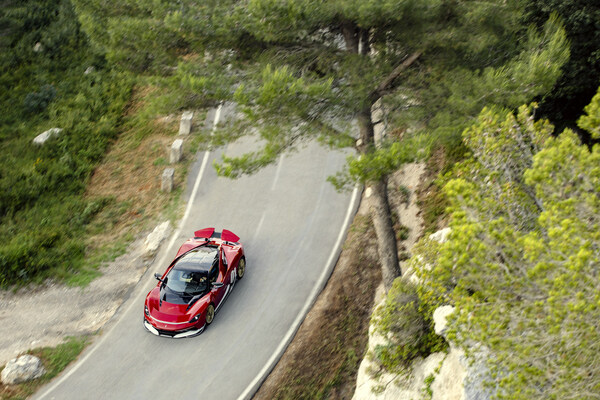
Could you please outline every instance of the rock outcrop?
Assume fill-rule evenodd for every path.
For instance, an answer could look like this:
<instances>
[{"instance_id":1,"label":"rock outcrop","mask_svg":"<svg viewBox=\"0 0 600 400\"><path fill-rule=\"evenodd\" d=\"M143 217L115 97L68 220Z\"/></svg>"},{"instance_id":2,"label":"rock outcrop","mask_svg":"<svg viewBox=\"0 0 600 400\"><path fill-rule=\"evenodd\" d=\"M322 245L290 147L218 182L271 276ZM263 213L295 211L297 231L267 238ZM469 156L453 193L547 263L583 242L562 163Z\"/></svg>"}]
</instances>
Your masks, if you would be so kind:
<instances>
[{"instance_id":1,"label":"rock outcrop","mask_svg":"<svg viewBox=\"0 0 600 400\"><path fill-rule=\"evenodd\" d=\"M22 355L20 357L10 360L2 371L1 376L2 384L9 385L17 384L32 380L41 377L45 372L45 370L40 359L31 355Z\"/></svg>"},{"instance_id":2,"label":"rock outcrop","mask_svg":"<svg viewBox=\"0 0 600 400\"><path fill-rule=\"evenodd\" d=\"M450 342L448 353L437 352L430 355L426 359L420 358L413 361L409 371L403 375L396 375L378 371L378 366L371 359L369 354L373 354L377 346L386 343L386 339L375 332L372 326L369 332L369 342L367 354L360 366L357 378L357 385L353 400L384 400L399 399L416 400L420 399L443 400L487 400L492 398L492 392L488 389L483 387L483 381L488 372L485 360L488 355L486 351L480 350L475 352L474 360L467 360L464 353L461 349ZM454 306L444 305L435 310L433 315L436 334L445 336L447 319L455 310ZM444 243L451 231L449 227L430 235L430 239ZM411 270L406 272L403 278L419 284L418 280ZM377 303L381 304L386 300L379 294Z\"/></svg>"}]
</instances>

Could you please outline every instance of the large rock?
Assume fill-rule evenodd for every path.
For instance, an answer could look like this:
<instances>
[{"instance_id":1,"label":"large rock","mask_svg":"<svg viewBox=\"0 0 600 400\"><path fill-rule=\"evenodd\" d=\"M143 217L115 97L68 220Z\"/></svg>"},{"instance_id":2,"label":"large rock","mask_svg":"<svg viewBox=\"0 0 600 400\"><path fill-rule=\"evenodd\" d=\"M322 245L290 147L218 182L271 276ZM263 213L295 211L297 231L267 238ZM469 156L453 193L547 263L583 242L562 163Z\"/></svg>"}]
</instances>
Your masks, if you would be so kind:
<instances>
[{"instance_id":1,"label":"large rock","mask_svg":"<svg viewBox=\"0 0 600 400\"><path fill-rule=\"evenodd\" d=\"M145 250L147 255L151 255L155 253L159 246L162 241L166 238L168 234L170 229L170 225L169 221L166 221L156 227L147 237L145 243Z\"/></svg>"},{"instance_id":2,"label":"large rock","mask_svg":"<svg viewBox=\"0 0 600 400\"><path fill-rule=\"evenodd\" d=\"M40 359L31 355L23 355L8 362L2 371L1 376L2 384L9 385L21 383L41 377L45 372L45 370Z\"/></svg>"},{"instance_id":3,"label":"large rock","mask_svg":"<svg viewBox=\"0 0 600 400\"><path fill-rule=\"evenodd\" d=\"M435 379L431 385L431 390L433 394L432 400L489 400L493 398L493 392L489 389L484 387L483 382L488 376L489 372L486 362L487 353L482 351L475 351L474 360L468 360L462 350L451 345L449 352L441 365L439 372L435 375Z\"/></svg>"},{"instance_id":4,"label":"large rock","mask_svg":"<svg viewBox=\"0 0 600 400\"><path fill-rule=\"evenodd\" d=\"M379 367L368 354L362 361L358 370L356 388L352 400L385 400L408 399L421 399L424 392L427 388L427 378L434 375L445 357L445 353L437 352L424 359L420 357L414 361L408 376L400 376L383 372L374 375L374 371L379 372ZM375 331L372 324L369 329L369 337L367 353L373 354L377 346L386 344L387 340ZM376 295L378 305L385 303L385 292L381 286Z\"/></svg>"},{"instance_id":5,"label":"large rock","mask_svg":"<svg viewBox=\"0 0 600 400\"><path fill-rule=\"evenodd\" d=\"M53 137L57 136L62 132L62 128L52 128L40 134L33 139L33 143L40 146L42 145L48 140Z\"/></svg>"}]
</instances>

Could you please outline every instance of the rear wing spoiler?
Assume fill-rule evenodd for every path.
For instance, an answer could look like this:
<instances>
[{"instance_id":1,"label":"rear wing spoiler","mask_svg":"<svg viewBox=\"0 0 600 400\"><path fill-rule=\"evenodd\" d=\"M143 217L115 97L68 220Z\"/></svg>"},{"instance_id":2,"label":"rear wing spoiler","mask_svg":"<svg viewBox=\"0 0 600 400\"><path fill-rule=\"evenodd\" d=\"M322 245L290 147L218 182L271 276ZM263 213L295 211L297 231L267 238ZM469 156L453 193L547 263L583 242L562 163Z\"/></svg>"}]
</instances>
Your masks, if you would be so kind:
<instances>
[{"instance_id":1,"label":"rear wing spoiler","mask_svg":"<svg viewBox=\"0 0 600 400\"><path fill-rule=\"evenodd\" d=\"M209 240L214 239L219 239L225 242L237 243L240 238L232 232L228 230L224 229L220 232L215 232L215 228L205 228L194 232L195 238L205 239Z\"/></svg>"}]
</instances>

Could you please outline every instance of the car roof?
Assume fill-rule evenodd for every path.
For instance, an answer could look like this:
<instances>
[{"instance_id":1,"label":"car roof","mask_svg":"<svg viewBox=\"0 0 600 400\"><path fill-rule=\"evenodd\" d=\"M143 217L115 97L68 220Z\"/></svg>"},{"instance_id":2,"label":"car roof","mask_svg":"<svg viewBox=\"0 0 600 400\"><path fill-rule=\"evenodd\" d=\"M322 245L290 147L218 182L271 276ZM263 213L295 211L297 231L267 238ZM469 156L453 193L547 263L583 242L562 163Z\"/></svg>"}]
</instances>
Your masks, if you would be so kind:
<instances>
[{"instance_id":1,"label":"car roof","mask_svg":"<svg viewBox=\"0 0 600 400\"><path fill-rule=\"evenodd\" d=\"M215 246L204 245L206 246L201 246L190 251L183 255L176 263L173 268L178 270L195 271L201 271L208 272L210 269L218 259L218 248Z\"/></svg>"}]
</instances>

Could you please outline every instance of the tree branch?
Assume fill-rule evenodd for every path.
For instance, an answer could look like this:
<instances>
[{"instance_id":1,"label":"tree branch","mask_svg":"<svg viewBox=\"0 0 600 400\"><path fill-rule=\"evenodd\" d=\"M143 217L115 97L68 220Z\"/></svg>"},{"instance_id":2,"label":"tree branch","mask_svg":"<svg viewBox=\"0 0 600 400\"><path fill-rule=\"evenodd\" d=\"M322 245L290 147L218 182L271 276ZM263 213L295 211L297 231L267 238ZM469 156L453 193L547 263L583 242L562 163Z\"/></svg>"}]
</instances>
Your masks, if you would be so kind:
<instances>
[{"instance_id":1,"label":"tree branch","mask_svg":"<svg viewBox=\"0 0 600 400\"><path fill-rule=\"evenodd\" d=\"M403 73L407 69L422 55L423 51L418 49L417 51L407 58L391 72L371 94L370 97L373 102L380 98L392 85L393 81Z\"/></svg>"}]
</instances>

